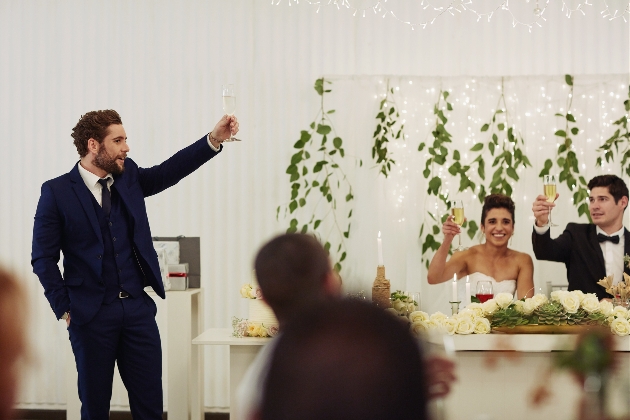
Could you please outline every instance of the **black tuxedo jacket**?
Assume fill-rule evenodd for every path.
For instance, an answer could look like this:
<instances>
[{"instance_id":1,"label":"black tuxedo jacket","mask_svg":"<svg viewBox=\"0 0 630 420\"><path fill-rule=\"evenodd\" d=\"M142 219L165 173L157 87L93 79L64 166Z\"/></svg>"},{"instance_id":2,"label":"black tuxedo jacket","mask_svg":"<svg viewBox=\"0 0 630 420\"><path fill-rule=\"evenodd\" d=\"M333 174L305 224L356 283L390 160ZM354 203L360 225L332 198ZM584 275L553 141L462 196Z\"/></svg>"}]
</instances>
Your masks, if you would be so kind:
<instances>
[{"instance_id":1,"label":"black tuxedo jacket","mask_svg":"<svg viewBox=\"0 0 630 420\"><path fill-rule=\"evenodd\" d=\"M551 239L549 229L545 234L541 235L534 230L532 234L532 243L535 256L539 260L555 261L564 263L566 267L569 286L569 290L580 290L586 293L596 293L599 299L613 297L606 293L604 288L596 283L606 276L605 263L603 253L597 238L596 228L595 224L587 224L569 223L563 233L557 239ZM630 254L630 232L624 228L624 254ZM624 263L624 271L630 275L630 270Z\"/></svg>"}]
</instances>

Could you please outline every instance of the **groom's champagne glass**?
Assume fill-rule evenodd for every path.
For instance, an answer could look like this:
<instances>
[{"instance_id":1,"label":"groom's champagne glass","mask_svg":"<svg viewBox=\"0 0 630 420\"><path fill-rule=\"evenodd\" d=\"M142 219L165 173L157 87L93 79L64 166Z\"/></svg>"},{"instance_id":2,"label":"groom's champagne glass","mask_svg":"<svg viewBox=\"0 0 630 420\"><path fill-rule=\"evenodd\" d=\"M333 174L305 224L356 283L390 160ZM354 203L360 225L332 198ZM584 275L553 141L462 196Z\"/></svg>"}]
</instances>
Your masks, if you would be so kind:
<instances>
[{"instance_id":1,"label":"groom's champagne glass","mask_svg":"<svg viewBox=\"0 0 630 420\"><path fill-rule=\"evenodd\" d=\"M451 202L451 209L453 217L453 222L461 227L463 224L465 219L463 201L461 200L455 200ZM462 246L461 241L461 232L458 236L458 240L459 246L454 251L460 251L468 249Z\"/></svg>"},{"instance_id":2,"label":"groom's champagne glass","mask_svg":"<svg viewBox=\"0 0 630 420\"><path fill-rule=\"evenodd\" d=\"M547 202L552 203L556 200L556 175L544 175L543 179L544 185L544 194L547 198ZM548 224L550 227L555 226L559 226L553 223L552 224L551 213L551 208L549 208L549 217Z\"/></svg>"},{"instance_id":3,"label":"groom's champagne glass","mask_svg":"<svg viewBox=\"0 0 630 420\"><path fill-rule=\"evenodd\" d=\"M234 90L234 84L225 84L222 88L223 110L227 115L231 116L234 114L236 106L236 102ZM230 137L223 141L228 142L235 141L239 141L241 140L234 138L230 133Z\"/></svg>"}]
</instances>

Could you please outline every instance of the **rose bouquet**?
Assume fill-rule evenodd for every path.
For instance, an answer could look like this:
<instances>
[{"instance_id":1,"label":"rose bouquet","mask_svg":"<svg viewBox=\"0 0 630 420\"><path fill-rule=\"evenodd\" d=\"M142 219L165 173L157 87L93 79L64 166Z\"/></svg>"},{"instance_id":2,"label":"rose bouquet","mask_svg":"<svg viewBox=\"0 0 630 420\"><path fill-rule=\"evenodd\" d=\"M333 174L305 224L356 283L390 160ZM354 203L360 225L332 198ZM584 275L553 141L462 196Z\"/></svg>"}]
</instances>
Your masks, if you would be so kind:
<instances>
[{"instance_id":1,"label":"rose bouquet","mask_svg":"<svg viewBox=\"0 0 630 420\"><path fill-rule=\"evenodd\" d=\"M253 287L251 284L247 283L242 286L240 290L240 293L243 298L256 299L262 299L262 292L260 288L261 287Z\"/></svg>"},{"instance_id":2,"label":"rose bouquet","mask_svg":"<svg viewBox=\"0 0 630 420\"><path fill-rule=\"evenodd\" d=\"M414 311L409 315L410 327L415 334L419 334L434 331L440 331L450 335L459 334L488 334L491 330L491 326L490 322L484 315L479 306L470 307L463 310L454 316L449 317L439 311L429 316L426 312L420 311Z\"/></svg>"},{"instance_id":3,"label":"rose bouquet","mask_svg":"<svg viewBox=\"0 0 630 420\"><path fill-rule=\"evenodd\" d=\"M232 323L233 331L233 336L238 338L245 337L273 337L278 334L279 330L277 325L266 326L262 323L251 322L246 319L244 319L233 317Z\"/></svg>"},{"instance_id":4,"label":"rose bouquet","mask_svg":"<svg viewBox=\"0 0 630 420\"><path fill-rule=\"evenodd\" d=\"M391 293L390 301L392 305L390 309L393 309L392 313L393 312L400 316L406 316L410 313L414 311L418 308L418 303L410 296L405 292L398 290Z\"/></svg>"}]
</instances>

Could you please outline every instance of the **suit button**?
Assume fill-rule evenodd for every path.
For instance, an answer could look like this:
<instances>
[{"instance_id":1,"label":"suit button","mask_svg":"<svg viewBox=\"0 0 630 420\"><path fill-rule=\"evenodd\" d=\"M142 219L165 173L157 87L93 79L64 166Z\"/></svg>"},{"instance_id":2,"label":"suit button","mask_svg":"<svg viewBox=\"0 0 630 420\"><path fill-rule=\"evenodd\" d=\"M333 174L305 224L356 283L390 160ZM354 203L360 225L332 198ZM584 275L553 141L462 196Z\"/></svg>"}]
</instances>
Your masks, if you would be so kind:
<instances>
[{"instance_id":1,"label":"suit button","mask_svg":"<svg viewBox=\"0 0 630 420\"><path fill-rule=\"evenodd\" d=\"M97 257L97 259L100 259L98 260L102 259L102 255L99 254Z\"/></svg>"},{"instance_id":2,"label":"suit button","mask_svg":"<svg viewBox=\"0 0 630 420\"><path fill-rule=\"evenodd\" d=\"M118 273L121 273L123 271L120 269L119 268Z\"/></svg>"},{"instance_id":3,"label":"suit button","mask_svg":"<svg viewBox=\"0 0 630 420\"><path fill-rule=\"evenodd\" d=\"M116 237L113 237L112 240L115 241L116 241Z\"/></svg>"},{"instance_id":4,"label":"suit button","mask_svg":"<svg viewBox=\"0 0 630 420\"><path fill-rule=\"evenodd\" d=\"M115 255L116 259L119 255L117 252Z\"/></svg>"},{"instance_id":5,"label":"suit button","mask_svg":"<svg viewBox=\"0 0 630 420\"><path fill-rule=\"evenodd\" d=\"M113 225L112 222L109 222L109 226L112 226Z\"/></svg>"}]
</instances>

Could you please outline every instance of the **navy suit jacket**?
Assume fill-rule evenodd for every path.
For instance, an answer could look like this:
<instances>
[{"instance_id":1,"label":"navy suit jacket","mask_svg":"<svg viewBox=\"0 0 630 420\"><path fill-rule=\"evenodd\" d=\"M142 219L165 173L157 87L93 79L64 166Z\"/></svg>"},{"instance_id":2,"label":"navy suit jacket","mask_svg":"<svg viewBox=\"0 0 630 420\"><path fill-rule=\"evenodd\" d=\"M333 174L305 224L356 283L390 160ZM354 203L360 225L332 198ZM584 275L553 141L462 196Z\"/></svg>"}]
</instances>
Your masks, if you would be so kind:
<instances>
[{"instance_id":1,"label":"navy suit jacket","mask_svg":"<svg viewBox=\"0 0 630 420\"><path fill-rule=\"evenodd\" d=\"M70 172L43 184L35 216L32 249L32 266L42 285L46 296L57 318L61 317L66 311L71 311L72 321L80 325L89 322L100 308L104 298L105 284L102 278L102 262L104 246L101 232L92 202L92 196L75 165ZM217 154L209 146L205 137L183 149L161 164L150 168L139 168L133 160L126 158L124 173L114 176L114 185L129 214L130 222L130 233L139 263L145 276L146 285L151 286L160 297L165 298L157 256L153 246L144 198L158 193L176 184ZM64 257L62 274L58 266L61 251Z\"/></svg>"},{"instance_id":2,"label":"navy suit jacket","mask_svg":"<svg viewBox=\"0 0 630 420\"><path fill-rule=\"evenodd\" d=\"M551 239L549 230L541 236L534 230L532 234L532 242L535 255L538 260L545 260L565 263L569 285L569 290L580 290L586 293L596 293L599 299L613 297L606 293L604 288L596 283L606 276L605 262L602 250L597 238L596 228L595 224L587 224L569 223L563 233L557 239ZM624 228L624 254L630 254L630 232ZM630 271L624 262L624 271L630 275Z\"/></svg>"}]
</instances>

